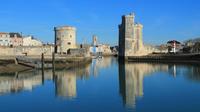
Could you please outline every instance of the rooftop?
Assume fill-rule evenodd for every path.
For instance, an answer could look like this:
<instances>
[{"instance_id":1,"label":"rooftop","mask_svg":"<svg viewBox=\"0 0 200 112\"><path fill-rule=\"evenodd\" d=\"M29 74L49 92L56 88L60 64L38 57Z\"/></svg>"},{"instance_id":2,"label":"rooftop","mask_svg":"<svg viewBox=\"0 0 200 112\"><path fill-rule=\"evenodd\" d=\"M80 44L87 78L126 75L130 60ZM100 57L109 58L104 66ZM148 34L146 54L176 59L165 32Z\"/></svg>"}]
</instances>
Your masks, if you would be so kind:
<instances>
[{"instance_id":1,"label":"rooftop","mask_svg":"<svg viewBox=\"0 0 200 112\"><path fill-rule=\"evenodd\" d=\"M0 32L0 34L10 34L5 32L4 32Z\"/></svg>"},{"instance_id":2,"label":"rooftop","mask_svg":"<svg viewBox=\"0 0 200 112\"><path fill-rule=\"evenodd\" d=\"M16 37L14 36L19 37L21 38L22 37L21 34L17 33L9 33L11 38Z\"/></svg>"}]
</instances>

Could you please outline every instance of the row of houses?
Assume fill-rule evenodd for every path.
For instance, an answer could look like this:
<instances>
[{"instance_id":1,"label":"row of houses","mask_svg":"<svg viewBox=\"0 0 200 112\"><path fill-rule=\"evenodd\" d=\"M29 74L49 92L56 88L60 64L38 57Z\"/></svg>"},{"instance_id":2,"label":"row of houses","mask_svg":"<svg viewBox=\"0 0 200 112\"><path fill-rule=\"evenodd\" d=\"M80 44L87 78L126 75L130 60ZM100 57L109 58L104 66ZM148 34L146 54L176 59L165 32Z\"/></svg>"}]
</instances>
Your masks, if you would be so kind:
<instances>
[{"instance_id":1,"label":"row of houses","mask_svg":"<svg viewBox=\"0 0 200 112\"><path fill-rule=\"evenodd\" d=\"M196 41L197 39L194 41L191 40L183 42L182 43L176 40L171 40L166 43L168 44L164 44L154 47L158 50L155 50L155 53L158 53L156 52L161 53L200 53L200 41Z\"/></svg>"},{"instance_id":2,"label":"row of houses","mask_svg":"<svg viewBox=\"0 0 200 112\"><path fill-rule=\"evenodd\" d=\"M10 33L0 32L0 46L42 46L43 44L42 42L36 39L32 36L25 36L21 37L23 36L19 33Z\"/></svg>"}]
</instances>

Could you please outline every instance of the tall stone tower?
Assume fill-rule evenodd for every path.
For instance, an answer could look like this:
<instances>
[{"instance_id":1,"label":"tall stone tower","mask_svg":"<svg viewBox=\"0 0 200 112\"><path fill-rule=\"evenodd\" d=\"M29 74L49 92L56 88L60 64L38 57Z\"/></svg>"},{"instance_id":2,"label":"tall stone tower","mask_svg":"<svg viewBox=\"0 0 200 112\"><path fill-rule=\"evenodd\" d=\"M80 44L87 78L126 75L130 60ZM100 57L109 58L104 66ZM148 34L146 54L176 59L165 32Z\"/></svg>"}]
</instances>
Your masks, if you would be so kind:
<instances>
[{"instance_id":1,"label":"tall stone tower","mask_svg":"<svg viewBox=\"0 0 200 112\"><path fill-rule=\"evenodd\" d=\"M129 53L130 48L131 50L133 46L132 45L134 37L134 18L135 18L134 14L128 14L130 15L126 15L122 16L122 22L119 26L119 55L120 57L124 57L129 56L128 51Z\"/></svg>"},{"instance_id":2,"label":"tall stone tower","mask_svg":"<svg viewBox=\"0 0 200 112\"><path fill-rule=\"evenodd\" d=\"M64 26L60 27L56 27L54 28L55 34L55 53L67 53L67 50L71 48L76 48L76 29L75 27L67 26Z\"/></svg>"},{"instance_id":3,"label":"tall stone tower","mask_svg":"<svg viewBox=\"0 0 200 112\"><path fill-rule=\"evenodd\" d=\"M135 24L135 16L132 12L131 14L122 16L122 22L119 26L119 57L123 57L123 58L125 57L138 55L143 48L142 33L143 26L140 24Z\"/></svg>"}]
</instances>

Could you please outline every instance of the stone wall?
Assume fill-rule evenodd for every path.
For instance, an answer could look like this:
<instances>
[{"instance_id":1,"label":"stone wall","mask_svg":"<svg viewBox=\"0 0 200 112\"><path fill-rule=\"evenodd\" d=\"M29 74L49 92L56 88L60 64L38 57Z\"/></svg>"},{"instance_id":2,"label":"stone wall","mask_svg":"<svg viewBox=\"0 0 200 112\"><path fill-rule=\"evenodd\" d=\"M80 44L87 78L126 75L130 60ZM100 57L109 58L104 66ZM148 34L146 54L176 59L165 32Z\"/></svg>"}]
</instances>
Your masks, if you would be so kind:
<instances>
[{"instance_id":1,"label":"stone wall","mask_svg":"<svg viewBox=\"0 0 200 112\"><path fill-rule=\"evenodd\" d=\"M13 48L9 47L0 47L0 56L13 56L28 55L41 55L43 53L46 55L51 55L54 50L54 47L52 46L41 46L37 47L31 46L20 46L16 47L11 47Z\"/></svg>"}]
</instances>

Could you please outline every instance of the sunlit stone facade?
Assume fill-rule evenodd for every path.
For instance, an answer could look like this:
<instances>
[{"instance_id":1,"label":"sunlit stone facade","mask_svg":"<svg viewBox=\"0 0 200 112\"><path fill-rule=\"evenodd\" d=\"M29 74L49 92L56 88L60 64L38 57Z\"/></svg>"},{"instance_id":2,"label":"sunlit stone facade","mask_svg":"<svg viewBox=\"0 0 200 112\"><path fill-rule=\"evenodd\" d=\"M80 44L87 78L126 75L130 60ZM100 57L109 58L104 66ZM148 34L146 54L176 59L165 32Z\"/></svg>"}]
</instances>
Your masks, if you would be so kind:
<instances>
[{"instance_id":1,"label":"sunlit stone facade","mask_svg":"<svg viewBox=\"0 0 200 112\"><path fill-rule=\"evenodd\" d=\"M67 53L67 50L76 48L76 28L74 27L68 26L65 26L61 27L56 27L54 28L55 32L55 52L58 53Z\"/></svg>"},{"instance_id":2,"label":"sunlit stone facade","mask_svg":"<svg viewBox=\"0 0 200 112\"><path fill-rule=\"evenodd\" d=\"M134 56L138 56L147 54L147 52L143 44L143 25L138 23L135 23L135 16L132 12L131 14L123 16L122 17L122 22L119 26L119 56L121 57Z\"/></svg>"},{"instance_id":3,"label":"sunlit stone facade","mask_svg":"<svg viewBox=\"0 0 200 112\"><path fill-rule=\"evenodd\" d=\"M134 27L134 36L135 44L134 49L138 50L137 51L137 52L143 50L144 49L143 40L143 25L138 23L136 23Z\"/></svg>"},{"instance_id":4,"label":"sunlit stone facade","mask_svg":"<svg viewBox=\"0 0 200 112\"><path fill-rule=\"evenodd\" d=\"M24 36L23 39L23 46L41 46L44 44L39 40L37 39L32 36Z\"/></svg>"},{"instance_id":5,"label":"sunlit stone facade","mask_svg":"<svg viewBox=\"0 0 200 112\"><path fill-rule=\"evenodd\" d=\"M10 36L11 46L22 46L23 44L23 39L21 34L17 33L9 33Z\"/></svg>"},{"instance_id":6,"label":"sunlit stone facade","mask_svg":"<svg viewBox=\"0 0 200 112\"><path fill-rule=\"evenodd\" d=\"M10 37L9 33L0 32L0 46L10 46L11 42L10 44Z\"/></svg>"}]
</instances>

